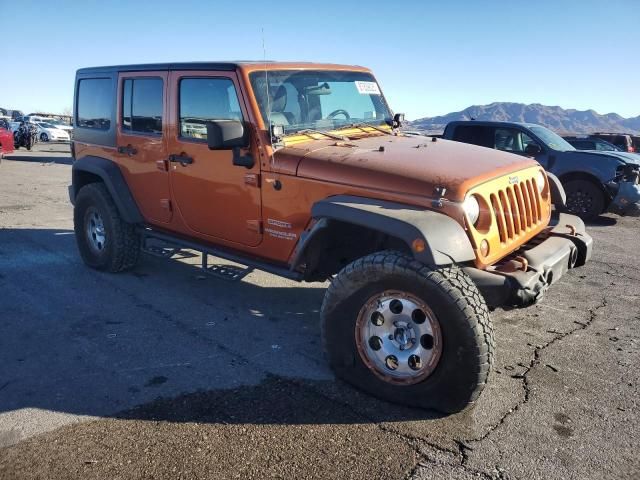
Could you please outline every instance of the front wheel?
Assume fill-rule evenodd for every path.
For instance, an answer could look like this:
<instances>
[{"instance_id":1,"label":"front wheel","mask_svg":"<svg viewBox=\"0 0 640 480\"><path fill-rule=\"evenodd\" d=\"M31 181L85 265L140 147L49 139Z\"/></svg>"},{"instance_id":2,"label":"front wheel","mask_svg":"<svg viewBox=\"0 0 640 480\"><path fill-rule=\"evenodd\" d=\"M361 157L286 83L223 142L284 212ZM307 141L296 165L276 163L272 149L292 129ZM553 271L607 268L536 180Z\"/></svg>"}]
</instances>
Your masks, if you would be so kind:
<instances>
[{"instance_id":1,"label":"front wheel","mask_svg":"<svg viewBox=\"0 0 640 480\"><path fill-rule=\"evenodd\" d=\"M49 140L48 135L46 133L42 133L40 136L40 140L43 142L48 142Z\"/></svg>"},{"instance_id":2,"label":"front wheel","mask_svg":"<svg viewBox=\"0 0 640 480\"><path fill-rule=\"evenodd\" d=\"M566 207L568 212L578 216L584 220L590 220L600 215L604 211L605 205L605 199L604 194L601 188L593 182L588 180L577 179L568 181L564 186L566 194Z\"/></svg>"},{"instance_id":3,"label":"front wheel","mask_svg":"<svg viewBox=\"0 0 640 480\"><path fill-rule=\"evenodd\" d=\"M486 382L493 362L494 340L488 310L483 298L469 277L455 266L432 269L399 252L385 251L362 258L345 267L332 282L325 296L321 313L324 347L332 367L339 377L374 396L396 403L451 413L463 410L478 398Z\"/></svg>"}]
</instances>

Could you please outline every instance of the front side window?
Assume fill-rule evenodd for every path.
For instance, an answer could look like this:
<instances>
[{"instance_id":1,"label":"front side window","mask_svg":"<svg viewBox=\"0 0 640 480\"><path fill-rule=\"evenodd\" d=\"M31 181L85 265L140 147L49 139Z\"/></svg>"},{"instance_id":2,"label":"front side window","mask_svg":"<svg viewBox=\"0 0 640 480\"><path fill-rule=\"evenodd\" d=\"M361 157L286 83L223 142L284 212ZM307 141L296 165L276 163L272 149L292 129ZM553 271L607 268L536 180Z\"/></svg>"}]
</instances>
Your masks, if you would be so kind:
<instances>
[{"instance_id":1,"label":"front side window","mask_svg":"<svg viewBox=\"0 0 640 480\"><path fill-rule=\"evenodd\" d=\"M272 71L266 72L254 72L250 74L251 85L265 125L275 124L283 126L286 134L306 129L329 130L360 123L368 123L372 125L390 125L392 120L392 115L373 76L365 72L325 71L302 70L298 71Z\"/></svg>"},{"instance_id":2,"label":"front side window","mask_svg":"<svg viewBox=\"0 0 640 480\"><path fill-rule=\"evenodd\" d=\"M161 78L135 78L133 79L125 79L123 84L122 113L121 123L123 131L151 134L162 134L163 90L163 82Z\"/></svg>"},{"instance_id":3,"label":"front side window","mask_svg":"<svg viewBox=\"0 0 640 480\"><path fill-rule=\"evenodd\" d=\"M207 130L206 123L215 120L242 120L243 118L235 86L229 78L185 78L180 81L179 117L180 137L207 140Z\"/></svg>"},{"instance_id":4,"label":"front side window","mask_svg":"<svg viewBox=\"0 0 640 480\"><path fill-rule=\"evenodd\" d=\"M508 128L495 128L494 144L494 148L508 152L519 153L525 153L527 146L531 144L537 144L534 140L525 133L520 131L520 130Z\"/></svg>"},{"instance_id":5,"label":"front side window","mask_svg":"<svg viewBox=\"0 0 640 480\"><path fill-rule=\"evenodd\" d=\"M112 80L108 78L97 78L95 79L83 79L79 81L78 88L77 109L76 114L78 127L106 130L110 129L113 104L112 87Z\"/></svg>"}]
</instances>

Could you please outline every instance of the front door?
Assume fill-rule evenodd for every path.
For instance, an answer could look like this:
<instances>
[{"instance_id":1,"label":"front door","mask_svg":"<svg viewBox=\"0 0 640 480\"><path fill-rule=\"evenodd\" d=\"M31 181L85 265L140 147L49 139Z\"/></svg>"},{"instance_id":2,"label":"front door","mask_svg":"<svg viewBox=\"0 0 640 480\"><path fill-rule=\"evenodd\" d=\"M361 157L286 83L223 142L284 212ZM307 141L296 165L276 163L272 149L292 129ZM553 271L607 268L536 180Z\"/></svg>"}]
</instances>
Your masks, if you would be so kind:
<instances>
[{"instance_id":1,"label":"front door","mask_svg":"<svg viewBox=\"0 0 640 480\"><path fill-rule=\"evenodd\" d=\"M206 121L231 119L247 121L248 115L235 72L194 72L170 72L172 126L169 141L169 172L172 195L178 213L191 233L213 240L222 240L240 245L253 246L258 245L262 239L261 226L261 201L259 177L260 163L257 158L252 169L233 165L234 152L230 150L209 150L207 144L207 132ZM252 153L250 149L235 154L247 155Z\"/></svg>"},{"instance_id":2,"label":"front door","mask_svg":"<svg viewBox=\"0 0 640 480\"><path fill-rule=\"evenodd\" d=\"M166 96L168 75L166 71L150 72L124 72L120 74L118 83L117 156L128 184L145 220L150 223L168 223L171 219L169 180L165 165L167 157L166 122Z\"/></svg>"}]
</instances>

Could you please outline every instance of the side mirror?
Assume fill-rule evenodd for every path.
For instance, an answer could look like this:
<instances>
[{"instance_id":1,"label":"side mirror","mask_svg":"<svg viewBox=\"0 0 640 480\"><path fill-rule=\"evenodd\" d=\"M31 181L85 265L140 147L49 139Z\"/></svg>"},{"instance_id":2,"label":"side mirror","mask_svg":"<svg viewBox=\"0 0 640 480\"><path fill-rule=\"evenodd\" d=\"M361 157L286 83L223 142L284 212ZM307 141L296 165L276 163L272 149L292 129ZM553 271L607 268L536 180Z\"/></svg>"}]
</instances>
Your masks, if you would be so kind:
<instances>
[{"instance_id":1,"label":"side mirror","mask_svg":"<svg viewBox=\"0 0 640 480\"><path fill-rule=\"evenodd\" d=\"M542 151L541 147L537 144L535 144L531 143L527 145L525 149L525 153L530 156L534 156L538 155L543 152Z\"/></svg>"},{"instance_id":2,"label":"side mirror","mask_svg":"<svg viewBox=\"0 0 640 480\"><path fill-rule=\"evenodd\" d=\"M395 113L393 119L393 126L394 128L398 128L401 126L405 119L405 114L403 113Z\"/></svg>"},{"instance_id":3,"label":"side mirror","mask_svg":"<svg viewBox=\"0 0 640 480\"><path fill-rule=\"evenodd\" d=\"M235 120L213 120L206 123L207 131L207 142L209 150L230 150L236 148L245 148L249 146L249 140L243 122Z\"/></svg>"}]
</instances>

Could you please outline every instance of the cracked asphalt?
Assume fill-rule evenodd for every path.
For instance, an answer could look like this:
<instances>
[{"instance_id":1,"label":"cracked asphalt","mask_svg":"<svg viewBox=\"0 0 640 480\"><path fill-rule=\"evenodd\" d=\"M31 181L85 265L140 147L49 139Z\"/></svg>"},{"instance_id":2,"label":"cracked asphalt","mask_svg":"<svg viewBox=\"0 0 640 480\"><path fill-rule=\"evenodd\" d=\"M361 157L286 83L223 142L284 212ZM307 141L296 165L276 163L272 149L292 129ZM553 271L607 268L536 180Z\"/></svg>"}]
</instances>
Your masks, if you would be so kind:
<instances>
[{"instance_id":1,"label":"cracked asphalt","mask_svg":"<svg viewBox=\"0 0 640 480\"><path fill-rule=\"evenodd\" d=\"M525 309L492 312L497 349L495 370L477 405L470 411L446 417L430 412L403 408L372 399L335 380L321 356L318 313L326 284L299 284L255 271L236 284L201 274L196 256L187 252L170 261L147 255L133 272L114 276L86 269L76 251L66 187L70 177L70 160L63 146L40 145L37 152L12 154L0 164L0 479L263 478L464 479L475 478L564 478L569 479L640 478L640 418L638 388L640 384L640 219L604 216L588 228L595 241L594 257L587 266L569 272L538 305Z\"/></svg>"}]
</instances>

